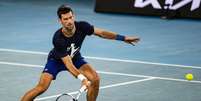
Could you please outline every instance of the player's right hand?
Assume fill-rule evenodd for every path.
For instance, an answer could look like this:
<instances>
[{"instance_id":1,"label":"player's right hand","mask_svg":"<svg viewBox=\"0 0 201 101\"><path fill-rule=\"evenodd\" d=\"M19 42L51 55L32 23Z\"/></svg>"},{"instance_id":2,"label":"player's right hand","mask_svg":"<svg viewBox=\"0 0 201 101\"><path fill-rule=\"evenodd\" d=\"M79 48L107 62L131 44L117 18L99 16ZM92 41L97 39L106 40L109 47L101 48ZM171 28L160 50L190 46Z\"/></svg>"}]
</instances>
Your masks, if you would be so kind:
<instances>
[{"instance_id":1,"label":"player's right hand","mask_svg":"<svg viewBox=\"0 0 201 101\"><path fill-rule=\"evenodd\" d=\"M87 88L88 89L90 85L90 81L86 79L85 78L82 82L82 87L84 84Z\"/></svg>"}]
</instances>

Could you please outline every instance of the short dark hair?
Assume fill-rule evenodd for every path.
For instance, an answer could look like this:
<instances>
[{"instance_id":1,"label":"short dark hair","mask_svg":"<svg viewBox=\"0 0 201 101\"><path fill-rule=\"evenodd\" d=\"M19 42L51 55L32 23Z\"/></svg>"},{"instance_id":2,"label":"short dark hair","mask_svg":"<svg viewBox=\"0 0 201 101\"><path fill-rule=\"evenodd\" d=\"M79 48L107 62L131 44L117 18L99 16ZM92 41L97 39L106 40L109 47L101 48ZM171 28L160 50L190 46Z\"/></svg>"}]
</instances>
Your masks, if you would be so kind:
<instances>
[{"instance_id":1,"label":"short dark hair","mask_svg":"<svg viewBox=\"0 0 201 101\"><path fill-rule=\"evenodd\" d=\"M60 6L57 11L57 15L61 20L61 15L64 14L71 12L73 13L73 12L70 6L65 4L64 4Z\"/></svg>"}]
</instances>

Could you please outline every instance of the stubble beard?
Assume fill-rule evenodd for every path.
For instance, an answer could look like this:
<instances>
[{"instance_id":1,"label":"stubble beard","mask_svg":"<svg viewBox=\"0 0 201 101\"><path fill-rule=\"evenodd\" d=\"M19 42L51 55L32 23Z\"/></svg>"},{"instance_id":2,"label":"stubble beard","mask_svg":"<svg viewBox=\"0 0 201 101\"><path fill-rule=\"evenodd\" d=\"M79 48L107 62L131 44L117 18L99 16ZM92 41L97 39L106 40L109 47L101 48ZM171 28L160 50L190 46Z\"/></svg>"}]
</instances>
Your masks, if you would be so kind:
<instances>
[{"instance_id":1,"label":"stubble beard","mask_svg":"<svg viewBox=\"0 0 201 101\"><path fill-rule=\"evenodd\" d=\"M64 34L67 36L73 36L75 32L75 25L72 25L72 28L71 26L67 27L63 27Z\"/></svg>"}]
</instances>

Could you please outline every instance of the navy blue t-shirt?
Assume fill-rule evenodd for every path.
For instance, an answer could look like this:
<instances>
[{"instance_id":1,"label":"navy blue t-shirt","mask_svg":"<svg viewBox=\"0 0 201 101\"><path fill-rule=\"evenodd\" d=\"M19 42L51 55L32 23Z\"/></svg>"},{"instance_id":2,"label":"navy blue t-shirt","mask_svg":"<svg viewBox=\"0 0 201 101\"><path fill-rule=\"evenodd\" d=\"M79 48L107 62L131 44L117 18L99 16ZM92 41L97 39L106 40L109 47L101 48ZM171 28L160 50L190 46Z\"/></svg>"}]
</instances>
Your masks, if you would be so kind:
<instances>
[{"instance_id":1,"label":"navy blue t-shirt","mask_svg":"<svg viewBox=\"0 0 201 101\"><path fill-rule=\"evenodd\" d=\"M54 36L53 37L53 44L54 48L50 51L49 56L49 58L53 58L57 60L61 60L61 58L66 56L68 55L72 57L74 58L72 59L75 59L81 57L80 50L83 42L87 34L88 35L92 35L94 32L94 27L87 22L81 21L79 22L75 22L76 31L75 32L73 36L72 37L68 37L64 36L64 35L61 28L55 32Z\"/></svg>"}]
</instances>

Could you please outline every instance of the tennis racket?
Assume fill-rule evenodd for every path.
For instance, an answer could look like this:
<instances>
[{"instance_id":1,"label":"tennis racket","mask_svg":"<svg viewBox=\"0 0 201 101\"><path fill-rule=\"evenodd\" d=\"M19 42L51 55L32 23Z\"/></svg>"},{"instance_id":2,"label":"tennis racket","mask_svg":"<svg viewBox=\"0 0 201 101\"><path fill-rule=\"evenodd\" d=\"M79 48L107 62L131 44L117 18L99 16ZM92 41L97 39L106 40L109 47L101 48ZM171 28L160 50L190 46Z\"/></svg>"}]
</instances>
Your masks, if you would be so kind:
<instances>
[{"instance_id":1,"label":"tennis racket","mask_svg":"<svg viewBox=\"0 0 201 101\"><path fill-rule=\"evenodd\" d=\"M77 96L70 95L72 94L64 93L62 94L56 98L56 101L78 101L79 98L83 91L84 92L85 91L87 87L85 86L87 85L83 85L79 90L76 95Z\"/></svg>"},{"instance_id":2,"label":"tennis racket","mask_svg":"<svg viewBox=\"0 0 201 101\"><path fill-rule=\"evenodd\" d=\"M133 46L135 46L135 44L133 42L129 43Z\"/></svg>"}]
</instances>

